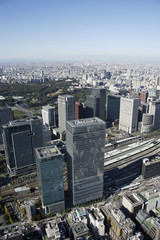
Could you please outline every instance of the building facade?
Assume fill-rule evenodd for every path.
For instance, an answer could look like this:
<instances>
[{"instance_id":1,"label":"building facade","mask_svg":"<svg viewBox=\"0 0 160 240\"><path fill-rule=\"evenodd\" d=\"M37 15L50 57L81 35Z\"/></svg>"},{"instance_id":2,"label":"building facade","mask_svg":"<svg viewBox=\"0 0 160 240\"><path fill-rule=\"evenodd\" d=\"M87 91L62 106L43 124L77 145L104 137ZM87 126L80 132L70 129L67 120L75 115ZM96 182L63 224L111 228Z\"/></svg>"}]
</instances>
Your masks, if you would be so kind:
<instances>
[{"instance_id":1,"label":"building facade","mask_svg":"<svg viewBox=\"0 0 160 240\"><path fill-rule=\"evenodd\" d=\"M3 107L1 108L0 109L0 143L2 143L2 127L4 124L8 124L10 120L11 122L13 119L13 113L10 107Z\"/></svg>"},{"instance_id":2,"label":"building facade","mask_svg":"<svg viewBox=\"0 0 160 240\"><path fill-rule=\"evenodd\" d=\"M143 91L142 93L141 91L140 98L142 103L146 103L147 101L148 96L148 92L147 91Z\"/></svg>"},{"instance_id":3,"label":"building facade","mask_svg":"<svg viewBox=\"0 0 160 240\"><path fill-rule=\"evenodd\" d=\"M75 120L81 119L85 117L83 104L79 102L76 102L75 105Z\"/></svg>"},{"instance_id":4,"label":"building facade","mask_svg":"<svg viewBox=\"0 0 160 240\"><path fill-rule=\"evenodd\" d=\"M104 157L105 135L105 122L98 118L89 118L87 119L78 120L72 121L68 121L66 125L66 134L67 154L68 170L68 174L69 194L72 201L73 205L75 205L86 202L103 197L103 186L104 164Z\"/></svg>"},{"instance_id":5,"label":"building facade","mask_svg":"<svg viewBox=\"0 0 160 240\"><path fill-rule=\"evenodd\" d=\"M104 236L105 234L104 216L103 215L100 211L99 208L93 208L90 212L89 210L88 216L89 220L89 224L94 234L94 236Z\"/></svg>"},{"instance_id":6,"label":"building facade","mask_svg":"<svg viewBox=\"0 0 160 240\"><path fill-rule=\"evenodd\" d=\"M86 105L86 116L89 117L97 117L103 120L104 121L106 120L105 111L106 95L105 89L99 88L93 88L90 95L87 96Z\"/></svg>"},{"instance_id":7,"label":"building facade","mask_svg":"<svg viewBox=\"0 0 160 240\"><path fill-rule=\"evenodd\" d=\"M116 204L115 202L110 202L108 203L102 207L101 206L101 210L107 220L107 227L109 230L109 234L113 240L115 240L122 239L127 240L132 236L134 235L136 227L135 223L128 217L123 212Z\"/></svg>"},{"instance_id":8,"label":"building facade","mask_svg":"<svg viewBox=\"0 0 160 240\"><path fill-rule=\"evenodd\" d=\"M118 95L108 94L106 96L106 120L110 122L114 122L114 121L119 119L120 105L120 98L122 98Z\"/></svg>"},{"instance_id":9,"label":"building facade","mask_svg":"<svg viewBox=\"0 0 160 240\"><path fill-rule=\"evenodd\" d=\"M3 142L4 146L7 165L7 166L10 176L25 174L31 171L35 170L35 154L34 149L38 147L42 147L44 145L44 141L43 128L42 118L35 117L30 119L25 119L13 121L6 125L3 125Z\"/></svg>"},{"instance_id":10,"label":"building facade","mask_svg":"<svg viewBox=\"0 0 160 240\"><path fill-rule=\"evenodd\" d=\"M63 173L63 160L62 155L57 146L52 146L38 148L35 150L36 154L36 160L37 170L38 180L40 195L44 209L45 209L45 214L49 214L53 215L63 210L64 208L64 194Z\"/></svg>"},{"instance_id":11,"label":"building facade","mask_svg":"<svg viewBox=\"0 0 160 240\"><path fill-rule=\"evenodd\" d=\"M52 107L48 105L47 106L43 106L42 109L42 113L43 125L49 127L57 126L56 125L56 118L55 107Z\"/></svg>"},{"instance_id":12,"label":"building facade","mask_svg":"<svg viewBox=\"0 0 160 240\"><path fill-rule=\"evenodd\" d=\"M75 118L75 104L74 97L70 95L59 95L58 98L58 110L59 122L59 126L61 129L61 131L65 131L66 129L66 121L74 120Z\"/></svg>"},{"instance_id":13,"label":"building facade","mask_svg":"<svg viewBox=\"0 0 160 240\"><path fill-rule=\"evenodd\" d=\"M133 132L137 131L138 125L138 109L140 101L139 99L129 98L123 98L122 96L120 104L120 112L119 125L119 129L127 132L131 134Z\"/></svg>"},{"instance_id":14,"label":"building facade","mask_svg":"<svg viewBox=\"0 0 160 240\"><path fill-rule=\"evenodd\" d=\"M157 156L157 158L151 159L150 160L147 158L143 159L142 169L141 174L142 175L144 179L155 177L159 175L160 169L160 160Z\"/></svg>"},{"instance_id":15,"label":"building facade","mask_svg":"<svg viewBox=\"0 0 160 240\"><path fill-rule=\"evenodd\" d=\"M25 208L26 210L26 214L29 221L32 221L30 220L35 219L36 213L36 209L35 202L31 201L27 201L29 202L26 202Z\"/></svg>"},{"instance_id":16,"label":"building facade","mask_svg":"<svg viewBox=\"0 0 160 240\"><path fill-rule=\"evenodd\" d=\"M152 114L153 116L153 129L155 130L160 129L160 101L153 101L149 103L149 114Z\"/></svg>"}]
</instances>

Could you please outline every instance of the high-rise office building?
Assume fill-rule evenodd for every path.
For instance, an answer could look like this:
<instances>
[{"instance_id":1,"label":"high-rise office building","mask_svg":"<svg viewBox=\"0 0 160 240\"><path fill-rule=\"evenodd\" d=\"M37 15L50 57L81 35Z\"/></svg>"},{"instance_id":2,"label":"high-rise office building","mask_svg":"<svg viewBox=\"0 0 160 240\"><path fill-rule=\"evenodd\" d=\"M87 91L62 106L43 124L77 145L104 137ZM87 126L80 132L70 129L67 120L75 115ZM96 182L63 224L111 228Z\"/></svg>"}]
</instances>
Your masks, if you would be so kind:
<instances>
[{"instance_id":1,"label":"high-rise office building","mask_svg":"<svg viewBox=\"0 0 160 240\"><path fill-rule=\"evenodd\" d=\"M13 113L10 107L3 107L1 108L0 109L0 143L2 143L2 127L4 124L8 124L10 120L11 122L13 119Z\"/></svg>"},{"instance_id":2,"label":"high-rise office building","mask_svg":"<svg viewBox=\"0 0 160 240\"><path fill-rule=\"evenodd\" d=\"M36 154L36 160L37 170L39 189L42 202L43 206L45 209L45 213L53 215L58 212L62 211L64 208L64 194L63 173L63 162L62 155L57 146L52 145L54 146L42 147L44 148L38 148L35 150Z\"/></svg>"},{"instance_id":3,"label":"high-rise office building","mask_svg":"<svg viewBox=\"0 0 160 240\"><path fill-rule=\"evenodd\" d=\"M59 123L59 127L61 130L62 131L66 130L66 121L74 120L75 118L75 104L74 97L70 95L59 95L58 98L58 109Z\"/></svg>"},{"instance_id":4,"label":"high-rise office building","mask_svg":"<svg viewBox=\"0 0 160 240\"><path fill-rule=\"evenodd\" d=\"M86 105L86 116L89 117L97 117L105 121L106 117L105 116L105 109L106 97L106 93L105 89L99 88L93 88L91 91L91 95L87 96Z\"/></svg>"},{"instance_id":5,"label":"high-rise office building","mask_svg":"<svg viewBox=\"0 0 160 240\"><path fill-rule=\"evenodd\" d=\"M153 129L153 115L148 113L143 113L141 125L141 133L147 133L152 131Z\"/></svg>"},{"instance_id":6,"label":"high-rise office building","mask_svg":"<svg viewBox=\"0 0 160 240\"><path fill-rule=\"evenodd\" d=\"M140 99L126 98L121 97L120 108L119 126L119 130L120 129L127 132L131 134L132 132L137 131L138 125L138 108L140 103Z\"/></svg>"},{"instance_id":7,"label":"high-rise office building","mask_svg":"<svg viewBox=\"0 0 160 240\"><path fill-rule=\"evenodd\" d=\"M122 98L118 95L107 94L106 97L106 117L107 121L111 122L115 122L114 121L119 119L120 105L120 98Z\"/></svg>"},{"instance_id":8,"label":"high-rise office building","mask_svg":"<svg viewBox=\"0 0 160 240\"><path fill-rule=\"evenodd\" d=\"M42 109L42 113L43 125L46 126L47 126L51 127L56 126L56 116L55 107L52 107L48 105L47 106L43 106Z\"/></svg>"},{"instance_id":9,"label":"high-rise office building","mask_svg":"<svg viewBox=\"0 0 160 240\"><path fill-rule=\"evenodd\" d=\"M18 120L9 122L9 124L5 125L3 125L3 141L5 152L7 165L10 176L20 175L21 174L25 174L36 169L35 160L35 153L34 149L38 147L42 147L44 144L43 130L43 126L42 119L37 117L33 117L35 118Z\"/></svg>"},{"instance_id":10,"label":"high-rise office building","mask_svg":"<svg viewBox=\"0 0 160 240\"><path fill-rule=\"evenodd\" d=\"M153 101L149 103L149 114L152 114L153 116L153 129L155 130L160 129L160 101Z\"/></svg>"},{"instance_id":11,"label":"high-rise office building","mask_svg":"<svg viewBox=\"0 0 160 240\"><path fill-rule=\"evenodd\" d=\"M86 102L85 113L85 117L89 118L92 117L98 117L99 115L99 98L95 96L91 95L87 95L89 96L86 96Z\"/></svg>"},{"instance_id":12,"label":"high-rise office building","mask_svg":"<svg viewBox=\"0 0 160 240\"><path fill-rule=\"evenodd\" d=\"M103 197L103 186L104 164L104 157L105 135L105 122L98 118L88 118L86 119L70 121L67 121L66 126L66 135L67 153L68 173L68 177L69 195L72 201L72 204L75 205L86 202Z\"/></svg>"},{"instance_id":13,"label":"high-rise office building","mask_svg":"<svg viewBox=\"0 0 160 240\"><path fill-rule=\"evenodd\" d=\"M148 96L148 92L147 91L143 91L142 93L141 91L140 98L142 103L146 103L147 101Z\"/></svg>"},{"instance_id":14,"label":"high-rise office building","mask_svg":"<svg viewBox=\"0 0 160 240\"><path fill-rule=\"evenodd\" d=\"M84 114L84 108L82 103L78 102L76 102L75 105L75 120L81 119L85 117Z\"/></svg>"}]
</instances>

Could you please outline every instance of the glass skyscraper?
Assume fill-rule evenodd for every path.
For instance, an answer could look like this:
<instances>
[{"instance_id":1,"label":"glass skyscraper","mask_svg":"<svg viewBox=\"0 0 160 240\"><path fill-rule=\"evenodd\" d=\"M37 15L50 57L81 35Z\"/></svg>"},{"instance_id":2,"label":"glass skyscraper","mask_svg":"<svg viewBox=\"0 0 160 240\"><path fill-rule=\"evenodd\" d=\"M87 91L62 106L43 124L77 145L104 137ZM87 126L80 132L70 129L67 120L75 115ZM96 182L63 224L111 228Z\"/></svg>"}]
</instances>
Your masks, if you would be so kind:
<instances>
[{"instance_id":1,"label":"glass skyscraper","mask_svg":"<svg viewBox=\"0 0 160 240\"><path fill-rule=\"evenodd\" d=\"M42 147L44 144L43 127L42 118L37 117L33 117L35 118L17 120L9 122L9 124L3 125L3 142L5 151L7 166L10 176L12 176L24 174L28 173L36 169L35 158L35 151L34 149L38 147Z\"/></svg>"},{"instance_id":2,"label":"glass skyscraper","mask_svg":"<svg viewBox=\"0 0 160 240\"><path fill-rule=\"evenodd\" d=\"M13 119L13 113L10 107L1 107L0 110L0 145L2 142L2 127L4 124L8 124L10 120L11 122Z\"/></svg>"},{"instance_id":3,"label":"glass skyscraper","mask_svg":"<svg viewBox=\"0 0 160 240\"><path fill-rule=\"evenodd\" d=\"M72 204L75 205L90 201L96 199L103 197L103 187L104 165L104 158L105 136L105 122L100 119L95 117L96 118L92 118L70 121L66 121L66 135L67 153L68 173L68 177L69 195L72 201Z\"/></svg>"},{"instance_id":4,"label":"glass skyscraper","mask_svg":"<svg viewBox=\"0 0 160 240\"><path fill-rule=\"evenodd\" d=\"M107 94L106 97L106 118L107 120L110 124L116 120L120 119L119 118L120 106L120 101L121 97L119 95Z\"/></svg>"},{"instance_id":5,"label":"glass skyscraper","mask_svg":"<svg viewBox=\"0 0 160 240\"><path fill-rule=\"evenodd\" d=\"M103 120L104 121L106 120L105 113L106 94L106 93L105 89L99 88L93 88L91 91L91 95L88 95L86 101L86 117L97 117Z\"/></svg>"},{"instance_id":6,"label":"glass skyscraper","mask_svg":"<svg viewBox=\"0 0 160 240\"><path fill-rule=\"evenodd\" d=\"M54 146L49 146L35 149L36 155L36 159L37 171L39 188L40 194L42 201L43 206L45 209L45 213L53 215L58 212L62 211L64 208L64 194L63 173L63 160L62 155L57 146L52 145Z\"/></svg>"}]
</instances>

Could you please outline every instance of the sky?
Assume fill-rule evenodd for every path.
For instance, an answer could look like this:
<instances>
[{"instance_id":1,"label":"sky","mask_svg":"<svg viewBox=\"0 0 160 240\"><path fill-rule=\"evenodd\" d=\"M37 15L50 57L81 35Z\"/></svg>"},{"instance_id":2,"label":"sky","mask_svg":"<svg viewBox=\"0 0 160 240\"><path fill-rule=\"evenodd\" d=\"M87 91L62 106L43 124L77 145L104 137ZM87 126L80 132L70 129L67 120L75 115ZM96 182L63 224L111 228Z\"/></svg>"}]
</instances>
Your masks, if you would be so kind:
<instances>
[{"instance_id":1,"label":"sky","mask_svg":"<svg viewBox=\"0 0 160 240\"><path fill-rule=\"evenodd\" d=\"M99 58L103 59L114 58L128 58L150 60L160 60L160 0L0 0L0 24L1 28L0 35L0 61L16 59L23 60L27 59L34 60L63 60L94 59Z\"/></svg>"}]
</instances>

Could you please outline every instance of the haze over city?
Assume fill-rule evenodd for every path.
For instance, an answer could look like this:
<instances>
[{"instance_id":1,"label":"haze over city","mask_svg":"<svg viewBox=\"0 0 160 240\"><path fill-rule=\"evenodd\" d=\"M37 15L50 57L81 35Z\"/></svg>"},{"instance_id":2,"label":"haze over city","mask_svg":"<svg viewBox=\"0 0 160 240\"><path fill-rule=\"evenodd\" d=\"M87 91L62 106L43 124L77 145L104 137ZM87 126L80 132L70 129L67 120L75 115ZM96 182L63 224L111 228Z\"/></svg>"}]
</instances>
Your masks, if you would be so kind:
<instances>
[{"instance_id":1,"label":"haze over city","mask_svg":"<svg viewBox=\"0 0 160 240\"><path fill-rule=\"evenodd\" d=\"M143 240L160 240L160 50L159 46L160 36L159 28L160 22L160 0L73 0L0 0L0 20L1 26L0 47L0 240Z\"/></svg>"},{"instance_id":2,"label":"haze over city","mask_svg":"<svg viewBox=\"0 0 160 240\"><path fill-rule=\"evenodd\" d=\"M95 60L147 60L151 61L160 60L160 50L159 46L160 38L159 26L160 22L160 17L159 13L160 7L160 0L143 0L139 1L117 0L114 1L104 0L97 1L93 0L85 0L79 1L67 0L33 0L24 1L18 0L11 1L9 0L0 0L0 21L3 29L0 40L1 51L0 56L0 61L17 60Z\"/></svg>"}]
</instances>

